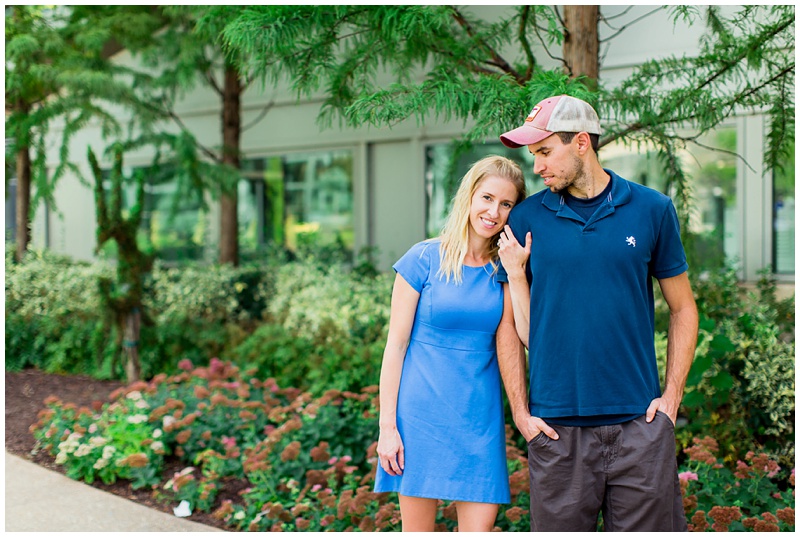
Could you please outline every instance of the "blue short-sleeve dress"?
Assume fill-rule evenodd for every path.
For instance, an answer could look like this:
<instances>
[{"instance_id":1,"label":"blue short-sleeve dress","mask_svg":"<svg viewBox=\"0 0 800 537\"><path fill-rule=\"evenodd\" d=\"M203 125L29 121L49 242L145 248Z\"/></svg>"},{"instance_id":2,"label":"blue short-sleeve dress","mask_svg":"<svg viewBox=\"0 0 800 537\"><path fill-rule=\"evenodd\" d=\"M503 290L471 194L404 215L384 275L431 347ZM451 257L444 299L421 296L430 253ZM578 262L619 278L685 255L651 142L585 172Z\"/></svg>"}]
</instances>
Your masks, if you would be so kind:
<instances>
[{"instance_id":1,"label":"blue short-sleeve dress","mask_svg":"<svg viewBox=\"0 0 800 537\"><path fill-rule=\"evenodd\" d=\"M410 340L404 360L397 402L397 425L405 450L405 468L401 476L390 476L378 465L375 492L398 492L406 496L501 504L510 502L510 495L505 446L505 431L500 378L495 339L503 308L503 290L490 265L479 267L464 266L460 286L439 277L440 257L440 241L436 239L417 243L394 265L394 269L420 294Z\"/></svg>"}]
</instances>

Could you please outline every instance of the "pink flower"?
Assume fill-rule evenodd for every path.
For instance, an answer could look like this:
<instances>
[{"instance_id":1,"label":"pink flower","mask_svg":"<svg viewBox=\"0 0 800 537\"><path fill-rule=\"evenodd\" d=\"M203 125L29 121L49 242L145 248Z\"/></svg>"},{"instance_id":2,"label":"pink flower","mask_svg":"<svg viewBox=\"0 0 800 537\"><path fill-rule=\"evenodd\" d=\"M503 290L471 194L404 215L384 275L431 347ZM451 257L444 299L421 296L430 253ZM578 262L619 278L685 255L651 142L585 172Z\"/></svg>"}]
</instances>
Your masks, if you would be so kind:
<instances>
[{"instance_id":1,"label":"pink flower","mask_svg":"<svg viewBox=\"0 0 800 537\"><path fill-rule=\"evenodd\" d=\"M234 448L236 445L236 439L234 438L229 437L225 436L222 436L222 444L227 448Z\"/></svg>"},{"instance_id":2,"label":"pink flower","mask_svg":"<svg viewBox=\"0 0 800 537\"><path fill-rule=\"evenodd\" d=\"M344 455L341 460L344 462L350 462L352 459L352 457L348 455Z\"/></svg>"},{"instance_id":3,"label":"pink flower","mask_svg":"<svg viewBox=\"0 0 800 537\"><path fill-rule=\"evenodd\" d=\"M322 489L322 486L319 484L315 484L311 489L312 492L316 492Z\"/></svg>"},{"instance_id":4,"label":"pink flower","mask_svg":"<svg viewBox=\"0 0 800 537\"><path fill-rule=\"evenodd\" d=\"M334 465L338 460L338 458L336 457L332 457L328 460L328 464L330 465Z\"/></svg>"},{"instance_id":5,"label":"pink flower","mask_svg":"<svg viewBox=\"0 0 800 537\"><path fill-rule=\"evenodd\" d=\"M679 479L689 481L696 481L698 480L698 476L695 472L686 471L678 474Z\"/></svg>"},{"instance_id":6,"label":"pink flower","mask_svg":"<svg viewBox=\"0 0 800 537\"><path fill-rule=\"evenodd\" d=\"M178 362L178 368L188 372L192 370L193 366L192 362L188 359L183 359Z\"/></svg>"}]
</instances>

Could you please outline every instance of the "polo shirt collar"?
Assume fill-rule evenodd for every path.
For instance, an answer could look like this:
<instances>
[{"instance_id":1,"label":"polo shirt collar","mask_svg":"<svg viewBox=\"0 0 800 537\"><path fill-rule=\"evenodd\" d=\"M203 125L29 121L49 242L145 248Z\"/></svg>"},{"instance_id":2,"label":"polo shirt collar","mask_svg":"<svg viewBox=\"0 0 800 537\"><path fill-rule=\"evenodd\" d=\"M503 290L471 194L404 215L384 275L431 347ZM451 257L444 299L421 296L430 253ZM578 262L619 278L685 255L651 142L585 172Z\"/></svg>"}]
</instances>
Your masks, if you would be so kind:
<instances>
[{"instance_id":1,"label":"polo shirt collar","mask_svg":"<svg viewBox=\"0 0 800 537\"><path fill-rule=\"evenodd\" d=\"M613 207L625 204L629 202L631 197L631 188L629 183L611 170L603 168L605 172L611 176L612 184L612 189L608 196L607 202ZM558 193L554 193L548 189L543 197L542 204L551 210L558 212L564 207L566 207L566 203L562 194Z\"/></svg>"}]
</instances>

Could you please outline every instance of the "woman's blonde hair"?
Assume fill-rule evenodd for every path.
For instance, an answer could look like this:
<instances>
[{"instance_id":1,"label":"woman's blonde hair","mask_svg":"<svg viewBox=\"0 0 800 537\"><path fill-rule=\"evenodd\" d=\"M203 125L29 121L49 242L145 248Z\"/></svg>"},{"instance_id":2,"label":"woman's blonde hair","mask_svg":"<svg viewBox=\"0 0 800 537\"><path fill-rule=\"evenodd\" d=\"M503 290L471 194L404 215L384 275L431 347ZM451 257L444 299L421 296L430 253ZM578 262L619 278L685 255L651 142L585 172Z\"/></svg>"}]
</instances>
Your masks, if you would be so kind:
<instances>
[{"instance_id":1,"label":"woman's blonde hair","mask_svg":"<svg viewBox=\"0 0 800 537\"><path fill-rule=\"evenodd\" d=\"M462 267L468 248L470 224L469 219L472 197L486 176L497 176L510 180L517 189L515 204L525 199L526 191L524 176L518 164L507 158L500 156L488 156L476 162L464 176L453 199L452 208L444 224L440 235L442 259L438 275L445 277L448 283L452 277L456 285L462 282ZM494 270L497 270L498 248L496 238L502 229L490 240L489 251L490 261Z\"/></svg>"}]
</instances>

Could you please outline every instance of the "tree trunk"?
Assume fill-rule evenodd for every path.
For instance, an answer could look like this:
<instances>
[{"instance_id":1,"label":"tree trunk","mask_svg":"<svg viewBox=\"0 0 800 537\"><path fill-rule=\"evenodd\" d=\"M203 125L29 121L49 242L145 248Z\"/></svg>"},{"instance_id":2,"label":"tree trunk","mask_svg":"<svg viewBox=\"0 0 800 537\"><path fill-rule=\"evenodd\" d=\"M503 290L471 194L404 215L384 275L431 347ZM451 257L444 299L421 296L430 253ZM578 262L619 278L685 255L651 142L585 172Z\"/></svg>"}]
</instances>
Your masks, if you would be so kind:
<instances>
[{"instance_id":1,"label":"tree trunk","mask_svg":"<svg viewBox=\"0 0 800 537\"><path fill-rule=\"evenodd\" d=\"M563 53L566 64L565 71L573 78L583 75L590 79L587 85L592 89L596 88L596 83L599 76L599 43L598 30L599 6L585 5L566 5L564 9L564 21L565 25L564 32Z\"/></svg>"},{"instance_id":2,"label":"tree trunk","mask_svg":"<svg viewBox=\"0 0 800 537\"><path fill-rule=\"evenodd\" d=\"M141 372L140 363L138 353L139 340L141 320L141 313L139 308L134 308L126 314L125 319L124 339L123 342L126 358L125 367L126 379L129 384L139 380Z\"/></svg>"},{"instance_id":3,"label":"tree trunk","mask_svg":"<svg viewBox=\"0 0 800 537\"><path fill-rule=\"evenodd\" d=\"M239 170L240 164L239 159L240 131L240 98L242 91L238 71L231 65L226 63L225 80L223 95L222 118L223 140L222 161ZM237 185L233 184L231 188L223 189L220 204L220 263L232 263L235 267L238 263L238 238Z\"/></svg>"},{"instance_id":4,"label":"tree trunk","mask_svg":"<svg viewBox=\"0 0 800 537\"><path fill-rule=\"evenodd\" d=\"M26 253L30 239L30 204L31 182L31 164L29 150L27 146L18 148L16 159L16 173L17 177L16 198L16 228L15 232L16 250L16 257L17 261L21 261Z\"/></svg>"}]
</instances>

